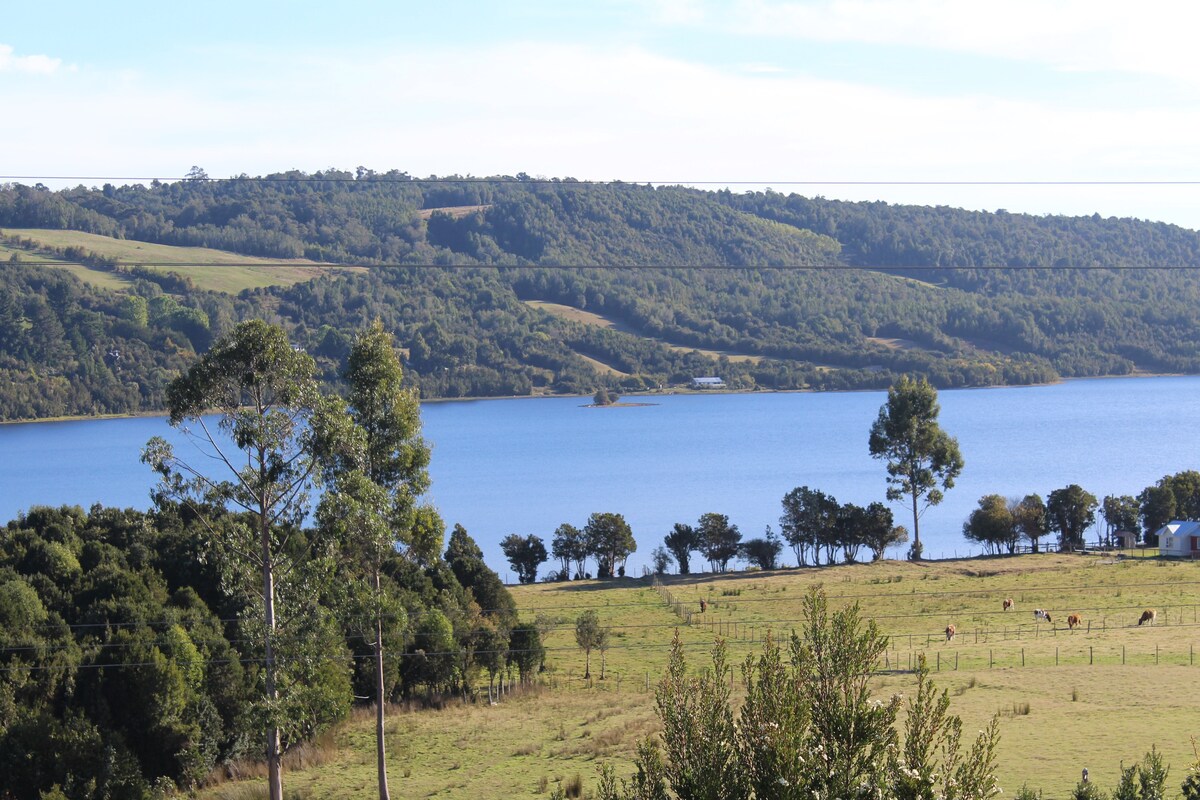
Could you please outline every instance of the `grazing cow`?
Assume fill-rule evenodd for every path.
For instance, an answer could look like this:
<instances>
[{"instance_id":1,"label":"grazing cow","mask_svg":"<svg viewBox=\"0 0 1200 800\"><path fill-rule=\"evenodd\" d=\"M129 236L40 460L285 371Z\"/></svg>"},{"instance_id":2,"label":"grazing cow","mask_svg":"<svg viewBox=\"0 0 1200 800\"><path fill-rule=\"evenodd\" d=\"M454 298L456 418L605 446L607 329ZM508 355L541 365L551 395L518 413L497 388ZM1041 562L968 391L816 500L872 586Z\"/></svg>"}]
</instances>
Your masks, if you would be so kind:
<instances>
[{"instance_id":1,"label":"grazing cow","mask_svg":"<svg viewBox=\"0 0 1200 800\"><path fill-rule=\"evenodd\" d=\"M704 614L707 610L707 601L704 599L700 599L700 612Z\"/></svg>"},{"instance_id":2,"label":"grazing cow","mask_svg":"<svg viewBox=\"0 0 1200 800\"><path fill-rule=\"evenodd\" d=\"M953 640L956 633L956 628L953 624L949 624L945 630L946 639L948 642Z\"/></svg>"},{"instance_id":3,"label":"grazing cow","mask_svg":"<svg viewBox=\"0 0 1200 800\"><path fill-rule=\"evenodd\" d=\"M1014 608L1014 601L1010 598L1005 598L1002 603L1004 612Z\"/></svg>"},{"instance_id":4,"label":"grazing cow","mask_svg":"<svg viewBox=\"0 0 1200 800\"><path fill-rule=\"evenodd\" d=\"M1067 618L1067 622L1069 629L1073 630L1076 627L1082 624L1082 619L1080 615L1076 614L1070 614Z\"/></svg>"},{"instance_id":5,"label":"grazing cow","mask_svg":"<svg viewBox=\"0 0 1200 800\"><path fill-rule=\"evenodd\" d=\"M1156 619L1156 611L1153 609L1146 609L1141 616L1138 623L1139 626L1147 622L1153 625Z\"/></svg>"},{"instance_id":6,"label":"grazing cow","mask_svg":"<svg viewBox=\"0 0 1200 800\"><path fill-rule=\"evenodd\" d=\"M1035 619L1039 620L1043 620L1047 622L1052 624L1052 619L1050 614L1046 610L1040 609L1035 609L1033 613L1034 613Z\"/></svg>"}]
</instances>

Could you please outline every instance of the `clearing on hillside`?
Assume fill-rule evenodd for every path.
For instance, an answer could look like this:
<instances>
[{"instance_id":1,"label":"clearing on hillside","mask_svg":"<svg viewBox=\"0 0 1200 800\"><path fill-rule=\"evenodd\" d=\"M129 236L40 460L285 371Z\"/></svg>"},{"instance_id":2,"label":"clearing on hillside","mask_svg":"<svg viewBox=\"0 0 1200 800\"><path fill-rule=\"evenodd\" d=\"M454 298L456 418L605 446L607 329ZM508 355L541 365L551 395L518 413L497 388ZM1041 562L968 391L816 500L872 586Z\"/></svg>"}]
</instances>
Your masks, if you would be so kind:
<instances>
[{"instance_id":1,"label":"clearing on hillside","mask_svg":"<svg viewBox=\"0 0 1200 800\"><path fill-rule=\"evenodd\" d=\"M293 284L309 280L323 273L344 268L298 259L272 259L253 257L204 247L183 247L120 239L76 231L41 229L6 229L2 232L8 238L8 250L17 250L28 263L35 263L36 255L14 247L12 237L30 240L40 247L61 249L79 247L93 254L115 259L121 264L163 269L188 276L198 287L220 292L237 293L244 289ZM72 265L74 272L85 280L96 284L103 279L98 276L112 276L107 271L80 265ZM47 265L63 260L61 256L42 254L48 258Z\"/></svg>"},{"instance_id":2,"label":"clearing on hillside","mask_svg":"<svg viewBox=\"0 0 1200 800\"><path fill-rule=\"evenodd\" d=\"M576 308L572 306L545 301L527 300L526 305L544 311L567 321L580 323L613 330L657 342L671 350L679 352L696 352L715 359L724 357L731 361L760 363L764 356L735 353L674 344L658 338L646 336L619 321L597 313Z\"/></svg>"}]
</instances>

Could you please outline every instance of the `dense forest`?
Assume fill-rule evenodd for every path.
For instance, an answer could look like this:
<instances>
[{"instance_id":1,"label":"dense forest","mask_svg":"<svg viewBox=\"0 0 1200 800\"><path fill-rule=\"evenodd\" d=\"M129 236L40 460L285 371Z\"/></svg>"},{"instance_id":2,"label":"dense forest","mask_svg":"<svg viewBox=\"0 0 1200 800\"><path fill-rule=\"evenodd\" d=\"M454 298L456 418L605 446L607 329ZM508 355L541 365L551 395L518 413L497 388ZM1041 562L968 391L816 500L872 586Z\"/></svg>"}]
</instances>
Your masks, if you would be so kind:
<instances>
[{"instance_id":1,"label":"dense forest","mask_svg":"<svg viewBox=\"0 0 1200 800\"><path fill-rule=\"evenodd\" d=\"M922 374L939 388L1044 382L1066 377L1200 371L1200 330L1193 319L1200 300L1200 234L1177 227L1131 219L1071 218L825 200L798 196L518 177L421 179L363 169L208 180L200 173L174 183L62 190L16 185L0 187L0 228L70 229L159 244L214 247L249 255L363 265L367 270L323 275L305 283L225 294L199 289L183 276L74 251L68 260L122 273L122 291L92 287L63 272L22 264L17 251L0 275L0 420L162 409L164 385L183 363L238 321L259 316L279 324L316 359L326 381L334 383L352 331L380 318L407 354L406 377L426 398L649 390L685 384L697 375L718 375L732 388L807 389L884 388L900 374ZM536 300L598 315L611 327L537 307Z\"/></svg>"},{"instance_id":2,"label":"dense forest","mask_svg":"<svg viewBox=\"0 0 1200 800\"><path fill-rule=\"evenodd\" d=\"M262 757L261 608L256 617L252 599L230 592L223 564L205 549L207 530L194 510L165 501L150 513L101 507L34 508L6 525L0 538L0 772L4 797L141 798L176 787L194 787L219 763L236 772L237 761ZM387 692L393 699L435 692L456 693L509 669L522 675L537 667L518 652L507 664L508 637L537 635L516 623L515 604L466 531L456 526L443 553L418 558L396 551L384 566L384 579L401 601L386 635L398 637L397 656L388 660ZM303 629L289 654L286 680L294 683L283 739L285 748L297 746L348 715L354 697L373 694L369 640L336 587L326 583L318 593L282 592ZM290 547L312 563L314 557L303 532L296 532ZM203 514L236 525L236 516L210 507Z\"/></svg>"}]
</instances>

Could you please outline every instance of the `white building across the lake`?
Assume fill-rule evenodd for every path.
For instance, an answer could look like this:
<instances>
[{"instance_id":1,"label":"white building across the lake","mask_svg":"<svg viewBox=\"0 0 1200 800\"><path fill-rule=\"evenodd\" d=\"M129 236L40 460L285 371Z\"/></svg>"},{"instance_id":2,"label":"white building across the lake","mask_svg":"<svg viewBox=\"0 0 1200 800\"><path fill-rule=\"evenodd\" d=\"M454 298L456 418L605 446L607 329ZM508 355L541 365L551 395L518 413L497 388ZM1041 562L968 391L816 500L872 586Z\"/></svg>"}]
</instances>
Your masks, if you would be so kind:
<instances>
[{"instance_id":1,"label":"white building across the lake","mask_svg":"<svg viewBox=\"0 0 1200 800\"><path fill-rule=\"evenodd\" d=\"M717 377L694 377L692 380L692 388L725 388L725 383L721 378Z\"/></svg>"}]
</instances>

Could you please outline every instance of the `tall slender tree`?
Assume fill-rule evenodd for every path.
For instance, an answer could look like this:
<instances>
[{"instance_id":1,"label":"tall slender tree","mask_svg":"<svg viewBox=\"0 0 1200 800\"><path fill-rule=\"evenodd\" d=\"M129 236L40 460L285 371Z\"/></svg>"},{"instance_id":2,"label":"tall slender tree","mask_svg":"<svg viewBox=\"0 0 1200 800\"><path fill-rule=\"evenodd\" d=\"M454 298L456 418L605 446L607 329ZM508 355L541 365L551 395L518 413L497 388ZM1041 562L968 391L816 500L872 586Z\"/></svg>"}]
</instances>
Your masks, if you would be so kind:
<instances>
[{"instance_id":1,"label":"tall slender tree","mask_svg":"<svg viewBox=\"0 0 1200 800\"><path fill-rule=\"evenodd\" d=\"M282 571L294 574L295 557L289 547L291 535L301 527L308 510L308 496L319 467L317 440L321 430L337 419L336 407L320 397L315 379L315 364L309 356L292 348L282 330L258 319L239 324L184 374L168 385L169 423L194 442L202 454L199 466L180 457L162 437L153 437L141 457L161 475L161 494L188 503L206 520L208 509L225 508L245 512L250 526L210 525L210 545L238 569L241 577L256 573L260 586L265 718L265 746L270 800L282 800L281 704L277 652L277 582ZM204 415L213 411L218 415L215 424ZM208 465L216 465L215 475L207 472Z\"/></svg>"},{"instance_id":2,"label":"tall slender tree","mask_svg":"<svg viewBox=\"0 0 1200 800\"><path fill-rule=\"evenodd\" d=\"M886 461L888 476L887 498L893 502L907 496L911 499L913 518L913 541L911 556L919 560L923 550L919 535L919 516L924 509L939 504L943 498L943 491L952 488L964 464L956 439L947 434L937 422L940 410L935 389L923 378L917 380L904 376L889 389L888 397L870 431L869 450L872 457Z\"/></svg>"},{"instance_id":3,"label":"tall slender tree","mask_svg":"<svg viewBox=\"0 0 1200 800\"><path fill-rule=\"evenodd\" d=\"M341 536L343 564L353 564L369 579L370 595L362 605L370 620L375 677L377 782L380 800L388 800L384 719L387 693L384 668L385 630L401 618L397 604L388 597L383 584L383 565L399 548L422 549L425 542L416 534L419 498L429 487L430 448L422 439L419 402L415 392L403 386L403 370L391 335L378 320L355 338L344 374L348 388L347 404L353 429L339 440L325 443L330 456L330 477L335 489L323 500L322 521Z\"/></svg>"}]
</instances>

